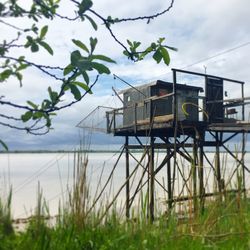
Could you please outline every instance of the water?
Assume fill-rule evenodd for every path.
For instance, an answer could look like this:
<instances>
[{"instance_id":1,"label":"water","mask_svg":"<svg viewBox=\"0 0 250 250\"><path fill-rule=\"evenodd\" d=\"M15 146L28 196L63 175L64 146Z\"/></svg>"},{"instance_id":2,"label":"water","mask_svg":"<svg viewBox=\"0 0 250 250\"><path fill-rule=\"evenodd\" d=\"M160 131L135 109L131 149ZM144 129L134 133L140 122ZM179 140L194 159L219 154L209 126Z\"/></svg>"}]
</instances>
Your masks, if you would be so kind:
<instances>
[{"instance_id":1,"label":"water","mask_svg":"<svg viewBox=\"0 0 250 250\"><path fill-rule=\"evenodd\" d=\"M64 202L67 200L68 194L67 190L71 189L73 184L74 162L74 153L11 153L9 154L0 154L0 189L1 197L6 198L11 186L13 191L12 204L13 214L15 218L27 217L31 215L35 208L37 203L37 195L38 185L41 187L43 195L49 206L50 214L57 214L59 201ZM120 153L88 153L88 169L87 173L88 179L91 189L91 196L93 197L96 191L99 192L104 185ZM178 164L181 172L176 171L175 196L181 193L187 196L192 188L192 184L190 178L187 182L187 186L182 190L183 183L182 179L183 175L187 180L191 170L189 162L178 159ZM125 180L125 158L123 154L116 168L110 185L107 186L105 195L111 199L117 192ZM222 174L226 184L237 165L234 159L227 155L221 155L222 163ZM158 200L162 200L166 199L166 193L163 188L167 189L166 176L167 171L164 167L157 175L156 191ZM214 188L214 179L213 172L209 164L205 161L204 175L207 186L206 192L211 192ZM130 182L131 190L131 195L135 190L143 171L143 167L139 166L138 170ZM163 159L165 155L164 153L159 153L155 155L155 165L158 166ZM134 170L137 164L136 160L130 157L130 172ZM235 174L231 182L233 188L237 188L237 179ZM119 194L119 201L125 201L125 189ZM245 160L247 166L250 166L250 154L247 154ZM214 153L206 154L212 163L214 160ZM134 157L139 161L142 153L133 153ZM249 188L249 174L246 172L246 184ZM146 165L146 160L144 159L141 164ZM146 182L146 174L142 183ZM97 184L99 188L97 191Z\"/></svg>"}]
</instances>

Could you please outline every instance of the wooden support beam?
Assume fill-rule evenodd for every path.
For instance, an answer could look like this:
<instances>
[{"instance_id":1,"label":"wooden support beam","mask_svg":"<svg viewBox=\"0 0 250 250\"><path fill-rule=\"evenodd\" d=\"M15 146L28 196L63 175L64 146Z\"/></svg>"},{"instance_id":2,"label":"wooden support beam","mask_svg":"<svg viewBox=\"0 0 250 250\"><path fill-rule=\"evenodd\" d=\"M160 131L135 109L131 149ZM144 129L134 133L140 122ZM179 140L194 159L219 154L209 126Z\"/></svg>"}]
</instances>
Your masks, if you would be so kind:
<instances>
[{"instance_id":1,"label":"wooden support beam","mask_svg":"<svg viewBox=\"0 0 250 250\"><path fill-rule=\"evenodd\" d=\"M168 157L167 166L167 178L168 194L168 207L170 211L172 207L172 197L171 182L171 151L168 147L167 152L167 159Z\"/></svg>"},{"instance_id":2,"label":"wooden support beam","mask_svg":"<svg viewBox=\"0 0 250 250\"><path fill-rule=\"evenodd\" d=\"M146 167L136 159L132 153L130 153L130 155L139 165L140 163L140 165L143 169L144 171L148 172L149 175L149 171L148 168L149 162L148 162ZM167 192L166 188L160 183L161 182L157 180L156 175L155 177L155 181L163 190Z\"/></svg>"},{"instance_id":3,"label":"wooden support beam","mask_svg":"<svg viewBox=\"0 0 250 250\"><path fill-rule=\"evenodd\" d=\"M171 202L180 202L184 201L193 200L195 197L196 199L200 198L199 196L193 197L195 196L188 196L190 195L186 196L172 198ZM218 192L214 192L212 193L208 193L204 194L204 198L205 197L219 196L221 194ZM228 193L235 193L235 194L239 193L239 190L235 189L237 190L231 189L233 190L227 190L225 191L226 195ZM246 190L242 190L243 193ZM167 200L166 202L168 203L169 201Z\"/></svg>"},{"instance_id":4,"label":"wooden support beam","mask_svg":"<svg viewBox=\"0 0 250 250\"><path fill-rule=\"evenodd\" d=\"M245 173L245 169L244 164L245 166L245 155L246 151L245 149L246 145L246 141L245 134L244 132L242 135L242 147L241 158L242 166L241 164L242 168L242 187L243 189L246 190L246 186ZM244 198L246 198L246 191L245 191L244 192Z\"/></svg>"},{"instance_id":5,"label":"wooden support beam","mask_svg":"<svg viewBox=\"0 0 250 250\"><path fill-rule=\"evenodd\" d=\"M243 160L240 160L226 147L223 143L222 147L238 162L238 165L233 173L235 173L240 165L244 167L245 170L249 173L250 173L250 169L246 166L244 162L241 161Z\"/></svg>"},{"instance_id":6,"label":"wooden support beam","mask_svg":"<svg viewBox=\"0 0 250 250\"><path fill-rule=\"evenodd\" d=\"M150 198L149 203L150 221L153 222L154 220L154 183L155 179L154 168L154 138L152 137L150 137L150 144L149 161L149 175L150 173L149 181L150 179L149 185L150 183L149 190L149 196Z\"/></svg>"},{"instance_id":7,"label":"wooden support beam","mask_svg":"<svg viewBox=\"0 0 250 250\"><path fill-rule=\"evenodd\" d=\"M245 155L246 151L245 153L246 142L246 138L245 135L246 135L243 131L242 136L242 153L241 151L242 159L241 157L242 165L242 178L243 184L242 182L243 186L242 184L244 190L246 190L245 181L245 167L244 169L245 161ZM242 105L242 121L245 121L245 105ZM241 90L242 98L244 99L245 95L244 97L244 85L241 85ZM244 191L244 198L246 198L246 191Z\"/></svg>"},{"instance_id":8,"label":"wooden support beam","mask_svg":"<svg viewBox=\"0 0 250 250\"><path fill-rule=\"evenodd\" d=\"M145 183L143 184L142 185L143 179L145 175L148 170L148 164L144 169L142 173L141 177L136 188L132 197L131 197L129 202L130 202L129 204L130 208L137 194L147 182L143 182ZM140 197L143 199L144 199L144 197Z\"/></svg>"},{"instance_id":9,"label":"wooden support beam","mask_svg":"<svg viewBox=\"0 0 250 250\"><path fill-rule=\"evenodd\" d=\"M200 211L203 215L204 211L204 204L205 200L204 197L205 193L204 180L204 152L203 143L205 136L205 132L203 131L196 136L198 136L199 144L199 159L198 167L199 179L199 187L200 205Z\"/></svg>"},{"instance_id":10,"label":"wooden support beam","mask_svg":"<svg viewBox=\"0 0 250 250\"><path fill-rule=\"evenodd\" d=\"M220 156L220 148L219 133L217 132L216 131L215 136L217 145L216 146L215 165L217 180L218 191L221 195L222 191L222 186L221 173Z\"/></svg>"},{"instance_id":11,"label":"wooden support beam","mask_svg":"<svg viewBox=\"0 0 250 250\"><path fill-rule=\"evenodd\" d=\"M232 82L240 84L244 84L244 82L242 81L235 80L227 78L217 76L201 73L189 71L184 70L180 69L177 69L173 68L172 71L176 72L174 73L178 72L188 74L194 75L207 77L220 79L225 81Z\"/></svg>"},{"instance_id":12,"label":"wooden support beam","mask_svg":"<svg viewBox=\"0 0 250 250\"><path fill-rule=\"evenodd\" d=\"M193 154L192 171L193 188L193 197L194 197L193 201L194 211L196 215L198 209L197 196L197 142L196 138L194 138L193 143Z\"/></svg>"},{"instance_id":13,"label":"wooden support beam","mask_svg":"<svg viewBox=\"0 0 250 250\"><path fill-rule=\"evenodd\" d=\"M127 135L125 138L125 149L126 165L126 181L127 179L126 186L126 217L129 218L130 216L130 206L129 202L130 196L130 183L129 178L128 178L130 174L129 163L129 147L128 149L129 142L129 138Z\"/></svg>"}]
</instances>

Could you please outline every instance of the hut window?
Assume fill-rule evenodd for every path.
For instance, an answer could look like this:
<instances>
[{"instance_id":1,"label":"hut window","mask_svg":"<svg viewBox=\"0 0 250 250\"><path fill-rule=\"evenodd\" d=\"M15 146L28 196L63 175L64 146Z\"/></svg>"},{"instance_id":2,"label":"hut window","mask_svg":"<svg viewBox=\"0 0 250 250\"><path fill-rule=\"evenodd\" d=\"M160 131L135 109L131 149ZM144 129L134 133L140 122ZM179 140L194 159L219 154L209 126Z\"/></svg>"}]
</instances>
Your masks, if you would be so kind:
<instances>
[{"instance_id":1,"label":"hut window","mask_svg":"<svg viewBox=\"0 0 250 250\"><path fill-rule=\"evenodd\" d=\"M128 95L126 96L126 100L124 101L129 102L131 101L131 97L132 96Z\"/></svg>"}]
</instances>

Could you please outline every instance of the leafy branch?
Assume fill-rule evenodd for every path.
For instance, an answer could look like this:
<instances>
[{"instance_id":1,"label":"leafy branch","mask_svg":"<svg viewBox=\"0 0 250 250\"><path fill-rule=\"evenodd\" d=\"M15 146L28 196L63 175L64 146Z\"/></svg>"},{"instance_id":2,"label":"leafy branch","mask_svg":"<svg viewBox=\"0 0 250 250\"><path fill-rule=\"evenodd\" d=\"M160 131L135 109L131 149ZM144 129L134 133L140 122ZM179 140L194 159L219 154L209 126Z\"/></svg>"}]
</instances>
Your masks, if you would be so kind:
<instances>
[{"instance_id":1,"label":"leafy branch","mask_svg":"<svg viewBox=\"0 0 250 250\"><path fill-rule=\"evenodd\" d=\"M100 75L107 75L111 73L107 64L116 62L106 55L96 54L95 51L98 41L96 38L90 37L88 46L81 41L73 38L72 43L78 48L70 53L70 59L68 64L64 67L38 64L27 59L24 55L15 57L11 52L13 48L19 49L25 49L31 53L39 53L41 49L45 50L50 56L55 56L53 49L47 41L46 37L49 31L49 26L38 27L37 23L42 19L52 20L56 18L64 19L71 22L78 21L88 21L95 31L98 30L97 20L104 24L112 39L121 46L124 55L130 60L135 62L143 60L146 56L151 55L154 60L158 63L162 62L166 65L169 65L170 61L168 50L177 50L174 48L166 45L164 38L160 38L156 41L146 46L142 46L141 42L128 40L124 42L117 37L112 28L113 26L123 22L131 22L145 20L149 23L153 19L165 14L173 7L174 0L171 0L170 5L162 11L154 14L136 17L122 18L104 17L93 9L93 4L92 0L81 0L83 1L70 0L75 6L75 17L69 17L59 13L60 0L34 0L29 9L25 9L19 5L17 0L10 0L0 4L0 24L7 26L17 32L17 36L9 41L3 40L0 44L0 83L5 84L13 77L19 82L20 87L23 87L24 74L27 68L34 68L60 85L57 84L57 89L50 87L47 90L47 97L39 103L35 103L29 100L23 105L9 101L1 95L0 104L11 107L15 110L22 110L24 113L19 117L15 115L0 114L0 125L14 129L23 130L31 134L35 134L39 135L47 133L52 129L51 121L56 112L69 107L80 101L88 94L92 94L93 88L97 82ZM10 17L20 18L25 17L36 23L27 28L16 26L7 21L3 20ZM64 95L73 97L66 103L62 104ZM95 76L94 81L89 80ZM5 148L1 140L0 144ZM20 43L22 37L24 42Z\"/></svg>"}]
</instances>

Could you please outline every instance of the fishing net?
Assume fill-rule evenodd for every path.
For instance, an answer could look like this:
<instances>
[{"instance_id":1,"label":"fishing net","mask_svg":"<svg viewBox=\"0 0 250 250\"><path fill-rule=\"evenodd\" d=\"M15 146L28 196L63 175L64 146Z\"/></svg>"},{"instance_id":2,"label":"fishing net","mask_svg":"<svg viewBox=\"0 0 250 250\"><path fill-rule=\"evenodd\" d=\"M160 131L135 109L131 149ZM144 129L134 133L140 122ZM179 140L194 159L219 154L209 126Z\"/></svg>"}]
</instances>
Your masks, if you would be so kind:
<instances>
[{"instance_id":1,"label":"fishing net","mask_svg":"<svg viewBox=\"0 0 250 250\"><path fill-rule=\"evenodd\" d=\"M83 129L88 130L92 132L101 132L106 133L107 131L107 121L106 114L109 110L110 111L114 109L111 107L102 106L98 106L93 110L75 126Z\"/></svg>"}]
</instances>

